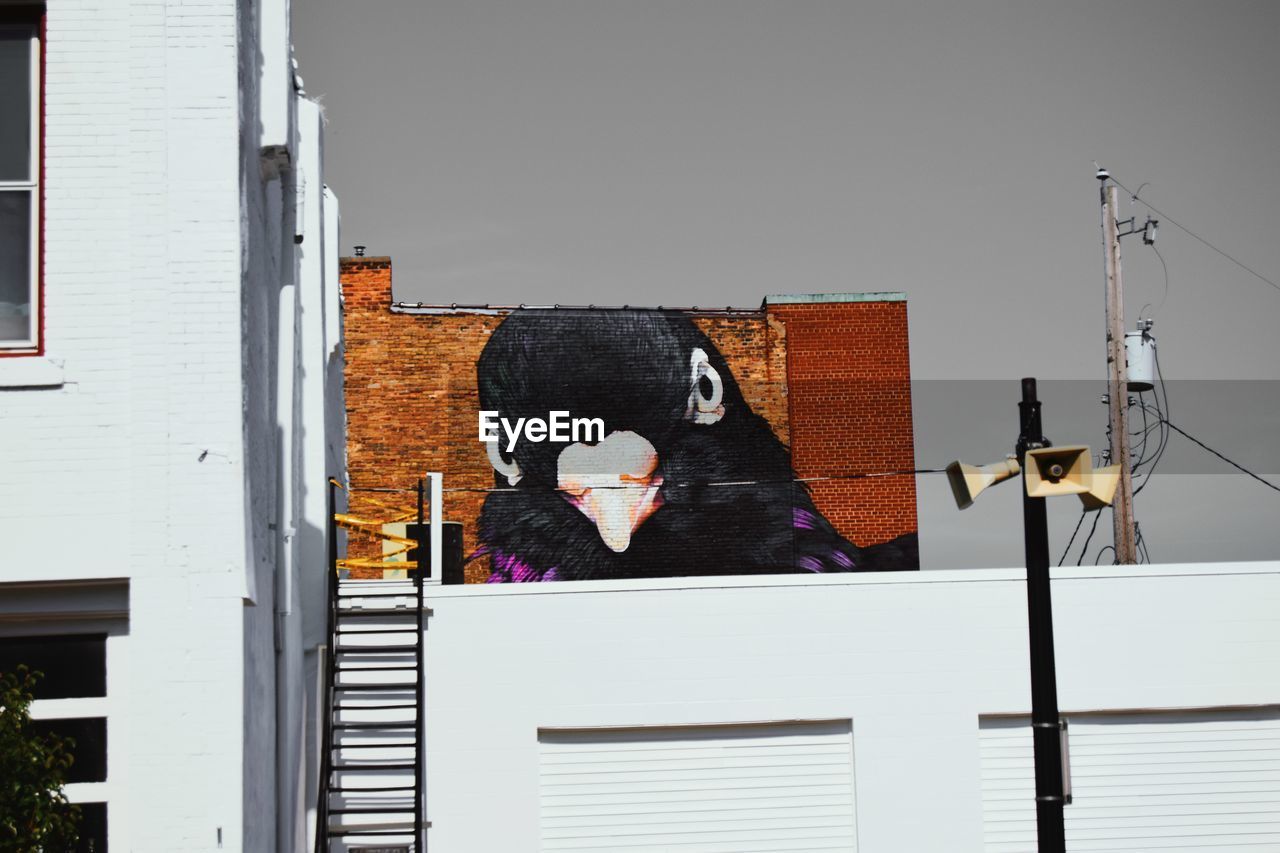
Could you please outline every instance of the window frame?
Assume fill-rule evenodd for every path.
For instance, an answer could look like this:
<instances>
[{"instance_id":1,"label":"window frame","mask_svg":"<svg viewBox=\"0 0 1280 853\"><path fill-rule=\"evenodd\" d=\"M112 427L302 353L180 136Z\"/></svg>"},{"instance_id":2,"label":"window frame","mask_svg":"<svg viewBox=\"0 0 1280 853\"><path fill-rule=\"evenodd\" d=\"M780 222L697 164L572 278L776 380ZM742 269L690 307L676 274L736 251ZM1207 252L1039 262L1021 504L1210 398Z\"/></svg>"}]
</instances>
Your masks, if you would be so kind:
<instances>
[{"instance_id":1,"label":"window frame","mask_svg":"<svg viewBox=\"0 0 1280 853\"><path fill-rule=\"evenodd\" d=\"M30 192L31 223L28 250L31 265L29 290L33 321L31 327L32 337L24 341L0 341L0 358L40 356L45 355L44 268L45 225L44 220L45 155L44 146L45 133L46 9L41 5L22 4L11 6L0 5L0 26L29 26L33 28L31 66L31 86L32 110L30 156L32 161L28 181L0 181L0 193L9 190Z\"/></svg>"}]
</instances>

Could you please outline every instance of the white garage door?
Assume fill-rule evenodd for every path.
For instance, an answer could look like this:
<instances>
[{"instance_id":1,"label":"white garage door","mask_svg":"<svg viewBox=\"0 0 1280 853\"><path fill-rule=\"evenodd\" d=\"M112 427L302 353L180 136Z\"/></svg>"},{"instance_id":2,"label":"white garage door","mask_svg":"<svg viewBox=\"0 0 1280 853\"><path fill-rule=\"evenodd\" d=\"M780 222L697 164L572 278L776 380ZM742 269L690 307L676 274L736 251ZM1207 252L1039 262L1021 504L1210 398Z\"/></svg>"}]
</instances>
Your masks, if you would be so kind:
<instances>
[{"instance_id":1,"label":"white garage door","mask_svg":"<svg viewBox=\"0 0 1280 853\"><path fill-rule=\"evenodd\" d=\"M853 759L850 721L682 728L540 732L540 823L542 851L687 851L693 853L781 853L785 851L855 851Z\"/></svg>"},{"instance_id":2,"label":"white garage door","mask_svg":"<svg viewBox=\"0 0 1280 853\"><path fill-rule=\"evenodd\" d=\"M1073 803L1065 807L1067 848L1074 853L1184 851L1280 851L1280 712L1264 710L1068 716ZM1032 738L1028 719L982 719L980 730L985 853L1033 853L1036 848Z\"/></svg>"}]
</instances>

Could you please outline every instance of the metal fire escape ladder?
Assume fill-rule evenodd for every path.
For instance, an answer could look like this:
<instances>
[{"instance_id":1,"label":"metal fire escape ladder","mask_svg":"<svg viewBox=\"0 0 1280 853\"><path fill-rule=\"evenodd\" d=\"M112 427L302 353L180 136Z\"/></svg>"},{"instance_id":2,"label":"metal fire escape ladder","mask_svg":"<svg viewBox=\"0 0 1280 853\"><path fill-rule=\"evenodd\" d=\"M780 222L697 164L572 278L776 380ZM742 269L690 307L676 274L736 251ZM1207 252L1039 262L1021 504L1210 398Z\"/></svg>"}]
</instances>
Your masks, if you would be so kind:
<instances>
[{"instance_id":1,"label":"metal fire escape ladder","mask_svg":"<svg viewBox=\"0 0 1280 853\"><path fill-rule=\"evenodd\" d=\"M421 853L425 850L424 737L422 704L424 671L424 619L423 578L429 562L425 542L415 549L419 565L406 580L338 579L334 486L330 484L329 595L328 629L330 644L324 679L322 744L315 853L376 850L388 853ZM418 530L423 532L423 484L418 482Z\"/></svg>"}]
</instances>

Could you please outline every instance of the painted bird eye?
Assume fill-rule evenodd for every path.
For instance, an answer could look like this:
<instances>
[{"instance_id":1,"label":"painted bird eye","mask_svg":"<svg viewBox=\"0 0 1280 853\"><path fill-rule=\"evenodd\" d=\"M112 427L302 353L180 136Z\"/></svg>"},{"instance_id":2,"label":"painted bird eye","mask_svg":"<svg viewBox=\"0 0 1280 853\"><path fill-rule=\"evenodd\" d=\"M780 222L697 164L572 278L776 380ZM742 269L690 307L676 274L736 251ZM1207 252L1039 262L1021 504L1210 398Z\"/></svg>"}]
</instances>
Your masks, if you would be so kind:
<instances>
[{"instance_id":1,"label":"painted bird eye","mask_svg":"<svg viewBox=\"0 0 1280 853\"><path fill-rule=\"evenodd\" d=\"M518 462L512 457L508 459L499 446L499 441L486 442L487 456L496 472L506 477L509 485L514 486L521 480L522 476Z\"/></svg>"},{"instance_id":2,"label":"painted bird eye","mask_svg":"<svg viewBox=\"0 0 1280 853\"><path fill-rule=\"evenodd\" d=\"M685 417L697 424L708 425L716 423L724 416L725 410L723 403L723 380L718 372L711 364L706 352L700 348L696 348L691 352L690 365L690 390Z\"/></svg>"}]
</instances>

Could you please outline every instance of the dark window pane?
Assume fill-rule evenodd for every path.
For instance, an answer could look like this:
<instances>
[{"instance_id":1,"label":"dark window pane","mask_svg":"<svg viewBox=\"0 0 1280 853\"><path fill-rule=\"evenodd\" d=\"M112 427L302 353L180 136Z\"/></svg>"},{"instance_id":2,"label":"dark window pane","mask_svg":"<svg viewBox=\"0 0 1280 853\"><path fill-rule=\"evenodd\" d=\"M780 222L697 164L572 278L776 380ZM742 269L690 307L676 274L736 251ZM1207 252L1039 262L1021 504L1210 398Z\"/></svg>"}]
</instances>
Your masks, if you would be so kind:
<instances>
[{"instance_id":1,"label":"dark window pane","mask_svg":"<svg viewBox=\"0 0 1280 853\"><path fill-rule=\"evenodd\" d=\"M64 719L33 720L31 726L33 731L43 736L51 733L63 738L71 738L74 742L70 749L74 762L67 772L66 782L72 783L105 781L107 776L106 723L105 718L70 718Z\"/></svg>"},{"instance_id":2,"label":"dark window pane","mask_svg":"<svg viewBox=\"0 0 1280 853\"><path fill-rule=\"evenodd\" d=\"M105 635L71 635L67 636L0 638L0 672L13 671L18 664L26 664L29 668L43 673L36 686L35 699L90 697L104 697L106 692Z\"/></svg>"},{"instance_id":3,"label":"dark window pane","mask_svg":"<svg viewBox=\"0 0 1280 853\"><path fill-rule=\"evenodd\" d=\"M74 849L75 853L107 853L107 808L105 803L86 803L80 805L81 815L79 842Z\"/></svg>"},{"instance_id":4,"label":"dark window pane","mask_svg":"<svg viewBox=\"0 0 1280 853\"><path fill-rule=\"evenodd\" d=\"M31 58L33 28L21 26L0 25L0 181L31 181L31 124L33 113L31 91Z\"/></svg>"},{"instance_id":5,"label":"dark window pane","mask_svg":"<svg viewBox=\"0 0 1280 853\"><path fill-rule=\"evenodd\" d=\"M30 211L32 195L30 191L0 191L0 343L31 340L32 299L30 231L31 223Z\"/></svg>"},{"instance_id":6,"label":"dark window pane","mask_svg":"<svg viewBox=\"0 0 1280 853\"><path fill-rule=\"evenodd\" d=\"M32 92L31 57L33 28L24 26L0 25L0 181L31 181L31 152Z\"/></svg>"}]
</instances>

